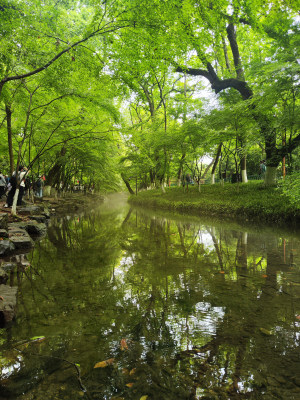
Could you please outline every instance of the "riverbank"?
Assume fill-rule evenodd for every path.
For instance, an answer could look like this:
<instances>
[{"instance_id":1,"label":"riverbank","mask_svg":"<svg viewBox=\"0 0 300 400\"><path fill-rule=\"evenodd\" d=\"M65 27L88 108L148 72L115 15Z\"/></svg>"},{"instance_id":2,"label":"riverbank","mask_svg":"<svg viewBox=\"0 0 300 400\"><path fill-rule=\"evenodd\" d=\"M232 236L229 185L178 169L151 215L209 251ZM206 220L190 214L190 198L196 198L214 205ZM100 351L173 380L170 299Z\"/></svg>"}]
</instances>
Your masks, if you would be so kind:
<instances>
[{"instance_id":1,"label":"riverbank","mask_svg":"<svg viewBox=\"0 0 300 400\"><path fill-rule=\"evenodd\" d=\"M166 188L166 194L159 189L139 192L137 196L132 196L128 199L131 204L145 206L155 209L161 209L187 213L197 215L217 216L223 219L230 219L234 218L252 221L269 222L280 224L284 224L288 223L294 226L299 226L300 220L300 208L291 203L288 197L282 193L280 189L272 187L268 188L264 187L262 182L250 182L246 184L224 184L224 186L218 185L202 185L200 194L197 186L190 186L187 192L177 187Z\"/></svg>"}]
</instances>

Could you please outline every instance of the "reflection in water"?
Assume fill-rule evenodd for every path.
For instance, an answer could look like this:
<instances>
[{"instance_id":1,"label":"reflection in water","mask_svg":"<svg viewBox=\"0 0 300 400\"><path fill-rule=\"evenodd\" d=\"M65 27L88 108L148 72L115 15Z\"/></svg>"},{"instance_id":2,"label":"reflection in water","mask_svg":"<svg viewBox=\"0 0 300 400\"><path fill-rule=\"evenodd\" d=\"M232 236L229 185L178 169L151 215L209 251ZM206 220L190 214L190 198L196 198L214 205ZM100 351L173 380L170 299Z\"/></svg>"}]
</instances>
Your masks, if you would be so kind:
<instances>
[{"instance_id":1,"label":"reflection in water","mask_svg":"<svg viewBox=\"0 0 300 400\"><path fill-rule=\"evenodd\" d=\"M85 215L54 220L49 229L48 237L42 240L29 256L30 263L19 272L18 312L16 322L0 333L2 379L0 399L142 399L196 399L296 399L300 397L300 380L298 375L300 319L299 294L299 238L257 227L248 229L237 226L176 218L170 219L122 207L110 211L107 206ZM99 368L94 368L95 364L106 360Z\"/></svg>"}]
</instances>

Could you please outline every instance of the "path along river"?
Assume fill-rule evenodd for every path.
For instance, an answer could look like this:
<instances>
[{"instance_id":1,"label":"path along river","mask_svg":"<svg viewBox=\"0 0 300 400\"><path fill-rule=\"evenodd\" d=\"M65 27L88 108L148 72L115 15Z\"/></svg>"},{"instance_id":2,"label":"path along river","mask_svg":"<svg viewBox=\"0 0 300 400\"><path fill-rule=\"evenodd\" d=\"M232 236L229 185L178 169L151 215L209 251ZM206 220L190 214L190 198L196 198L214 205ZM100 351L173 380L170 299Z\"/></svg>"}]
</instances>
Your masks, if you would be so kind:
<instances>
[{"instance_id":1,"label":"path along river","mask_svg":"<svg viewBox=\"0 0 300 400\"><path fill-rule=\"evenodd\" d=\"M131 209L127 203L109 201L81 215L53 218L50 223L47 236L39 241L32 252L26 256L31 265L21 267L14 278L18 283L18 303L16 319L10 326L0 330L0 399L28 400L125 399L141 400L232 399L300 399L300 301L300 234L265 226L242 225L203 218L170 215L139 209Z\"/></svg>"}]
</instances>

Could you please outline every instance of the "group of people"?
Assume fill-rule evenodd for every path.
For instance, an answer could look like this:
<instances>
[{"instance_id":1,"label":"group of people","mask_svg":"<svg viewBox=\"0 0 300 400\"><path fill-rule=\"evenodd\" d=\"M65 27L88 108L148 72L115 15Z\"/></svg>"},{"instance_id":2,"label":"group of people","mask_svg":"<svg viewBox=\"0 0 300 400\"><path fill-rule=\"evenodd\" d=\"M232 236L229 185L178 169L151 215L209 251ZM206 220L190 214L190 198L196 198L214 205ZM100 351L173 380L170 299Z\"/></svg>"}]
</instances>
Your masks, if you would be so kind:
<instances>
[{"instance_id":1,"label":"group of people","mask_svg":"<svg viewBox=\"0 0 300 400\"><path fill-rule=\"evenodd\" d=\"M33 189L35 196L39 197L43 197L44 176L39 176L32 186L30 179L28 175L30 171L24 166L19 166L18 173L17 175L15 170L11 177L4 176L0 170L0 199L6 194L7 196L6 201L5 208L12 206L14 197L17 189L17 179L20 183L19 188L19 192L17 201L17 205L22 205L22 200L26 190Z\"/></svg>"}]
</instances>

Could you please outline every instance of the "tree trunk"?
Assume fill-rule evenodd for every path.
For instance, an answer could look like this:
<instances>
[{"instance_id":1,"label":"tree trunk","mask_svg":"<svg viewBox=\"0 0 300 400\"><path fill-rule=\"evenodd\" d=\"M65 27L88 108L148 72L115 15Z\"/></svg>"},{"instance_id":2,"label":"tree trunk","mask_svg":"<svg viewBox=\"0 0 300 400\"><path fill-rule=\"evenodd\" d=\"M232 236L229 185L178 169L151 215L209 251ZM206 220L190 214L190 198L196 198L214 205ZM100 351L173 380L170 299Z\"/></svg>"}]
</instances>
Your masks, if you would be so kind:
<instances>
[{"instance_id":1,"label":"tree trunk","mask_svg":"<svg viewBox=\"0 0 300 400\"><path fill-rule=\"evenodd\" d=\"M242 181L243 183L247 183L248 181L247 177L246 162L246 155L244 155L241 160L241 171Z\"/></svg>"},{"instance_id":2,"label":"tree trunk","mask_svg":"<svg viewBox=\"0 0 300 400\"><path fill-rule=\"evenodd\" d=\"M215 173L212 173L211 176L211 184L215 184Z\"/></svg>"},{"instance_id":3,"label":"tree trunk","mask_svg":"<svg viewBox=\"0 0 300 400\"><path fill-rule=\"evenodd\" d=\"M276 185L276 175L277 167L271 166L267 166L266 170L265 179L265 185L268 186L272 186Z\"/></svg>"},{"instance_id":4,"label":"tree trunk","mask_svg":"<svg viewBox=\"0 0 300 400\"><path fill-rule=\"evenodd\" d=\"M215 184L215 171L217 167L219 159L221 152L222 147L222 143L220 143L218 147L217 152L213 166L211 176L211 184Z\"/></svg>"},{"instance_id":5,"label":"tree trunk","mask_svg":"<svg viewBox=\"0 0 300 400\"><path fill-rule=\"evenodd\" d=\"M14 196L13 201L11 212L11 215L16 216L17 214L16 208L19 194L19 185L18 185L15 192Z\"/></svg>"},{"instance_id":6,"label":"tree trunk","mask_svg":"<svg viewBox=\"0 0 300 400\"><path fill-rule=\"evenodd\" d=\"M265 185L268 186L272 186L276 185L276 171L281 159L280 155L278 153L276 146L276 136L274 132L268 132L266 129L265 134L265 138L266 160L266 164Z\"/></svg>"},{"instance_id":7,"label":"tree trunk","mask_svg":"<svg viewBox=\"0 0 300 400\"><path fill-rule=\"evenodd\" d=\"M63 146L58 156L58 158L53 167L49 170L48 175L46 180L46 184L54 187L55 185L59 187L61 175L63 164L61 157L65 156L66 152L66 148L64 147Z\"/></svg>"},{"instance_id":8,"label":"tree trunk","mask_svg":"<svg viewBox=\"0 0 300 400\"><path fill-rule=\"evenodd\" d=\"M184 152L181 157L180 161L179 162L179 167L177 175L177 184L179 188L181 186L181 182L183 166L185 160L186 154L185 152Z\"/></svg>"},{"instance_id":9,"label":"tree trunk","mask_svg":"<svg viewBox=\"0 0 300 400\"><path fill-rule=\"evenodd\" d=\"M135 194L133 190L130 185L129 181L128 181L123 173L121 173L121 176L130 194L134 195Z\"/></svg>"},{"instance_id":10,"label":"tree trunk","mask_svg":"<svg viewBox=\"0 0 300 400\"><path fill-rule=\"evenodd\" d=\"M7 125L8 143L9 150L10 168L10 174L11 176L14 170L14 160L13 155L12 136L12 131L11 118L12 112L10 107L11 106L7 104L5 108L6 109Z\"/></svg>"}]
</instances>

